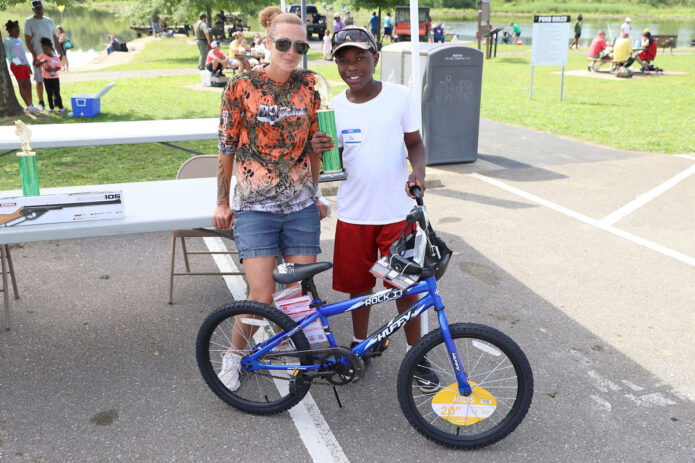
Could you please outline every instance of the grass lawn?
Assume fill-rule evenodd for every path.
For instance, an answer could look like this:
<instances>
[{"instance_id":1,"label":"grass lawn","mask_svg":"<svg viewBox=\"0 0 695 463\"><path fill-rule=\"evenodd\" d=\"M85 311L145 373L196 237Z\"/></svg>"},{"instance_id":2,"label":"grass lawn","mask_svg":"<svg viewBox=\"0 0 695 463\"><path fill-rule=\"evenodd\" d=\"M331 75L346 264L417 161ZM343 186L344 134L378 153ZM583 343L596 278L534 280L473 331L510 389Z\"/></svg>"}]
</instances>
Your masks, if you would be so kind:
<instances>
[{"instance_id":1,"label":"grass lawn","mask_svg":"<svg viewBox=\"0 0 695 463\"><path fill-rule=\"evenodd\" d=\"M560 82L559 67L536 67L533 100L529 102L530 46L503 46L497 50L501 55L484 63L481 116L555 134L573 137L622 149L668 153L695 152L695 137L689 127L695 105L695 54L659 54L656 63L668 71L687 72L678 76L636 77L629 79L600 79L565 75L563 102L559 101ZM39 150L38 158L41 185L45 187L165 179L173 179L180 164L192 154L158 144L139 144L96 147L83 147ZM181 76L119 79L118 84L103 98L101 114L89 120L76 120L66 116L46 115L37 120L22 116L28 124L84 122L87 131L89 122L218 117L220 93L185 88L200 83L197 75ZM197 58L197 48L182 39L152 41L130 64L108 69L140 69L189 67ZM0 157L0 190L20 188L17 162L13 153ZM63 99L69 108L70 95L97 92L107 81L61 83ZM334 62L311 67L332 83L342 82ZM216 141L179 142L177 145L200 152L215 154ZM567 70L585 70L587 65L585 50L569 55ZM332 96L345 89L345 84L331 86ZM0 125L10 125L15 118L0 119Z\"/></svg>"}]
</instances>

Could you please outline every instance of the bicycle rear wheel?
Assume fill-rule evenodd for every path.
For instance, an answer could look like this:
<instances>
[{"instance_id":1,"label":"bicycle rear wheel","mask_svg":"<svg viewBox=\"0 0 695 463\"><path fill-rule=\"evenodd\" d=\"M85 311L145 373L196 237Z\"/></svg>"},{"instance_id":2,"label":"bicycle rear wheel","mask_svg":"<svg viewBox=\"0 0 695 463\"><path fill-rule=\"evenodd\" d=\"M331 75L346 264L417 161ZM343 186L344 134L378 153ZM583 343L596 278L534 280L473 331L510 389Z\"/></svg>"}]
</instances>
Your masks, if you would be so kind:
<instances>
[{"instance_id":1,"label":"bicycle rear wheel","mask_svg":"<svg viewBox=\"0 0 695 463\"><path fill-rule=\"evenodd\" d=\"M198 333L196 345L196 356L200 371L207 384L217 396L230 405L244 412L261 415L275 414L287 410L299 402L307 393L311 384L308 380L298 381L290 388L291 370L261 370L251 371L241 368L238 379L240 383L238 389L232 391L225 386L218 376L222 367L222 356L232 348L232 338L243 339L246 346L240 349L233 349L243 358L251 353L255 347L271 338L280 330L287 332L296 327L296 323L283 313L272 307L254 301L241 301L225 305L212 312L204 321ZM262 363L271 364L298 364L307 365L312 363L311 355L305 353L301 354L296 351L307 351L310 347L304 332L298 331L292 338L258 360Z\"/></svg>"},{"instance_id":2,"label":"bicycle rear wheel","mask_svg":"<svg viewBox=\"0 0 695 463\"><path fill-rule=\"evenodd\" d=\"M462 449L472 449L490 445L507 436L518 426L525 416L531 404L533 392L533 375L527 358L515 342L499 331L487 326L474 324L454 324L449 327L473 392L469 397L459 395L457 382L449 354L440 329L434 330L420 340L407 354L400 368L398 379L398 397L403 412L413 427L427 438L445 446ZM423 372L421 363L426 357L429 367L439 378L439 385L433 392L423 392L419 374Z\"/></svg>"}]
</instances>

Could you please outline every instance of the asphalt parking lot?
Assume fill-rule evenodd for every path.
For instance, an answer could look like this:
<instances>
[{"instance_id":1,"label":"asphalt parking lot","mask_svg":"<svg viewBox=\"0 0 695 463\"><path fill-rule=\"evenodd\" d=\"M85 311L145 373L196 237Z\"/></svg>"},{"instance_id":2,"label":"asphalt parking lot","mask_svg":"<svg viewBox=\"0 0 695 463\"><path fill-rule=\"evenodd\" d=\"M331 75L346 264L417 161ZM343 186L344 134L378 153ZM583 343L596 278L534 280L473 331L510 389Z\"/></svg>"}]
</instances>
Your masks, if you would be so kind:
<instances>
[{"instance_id":1,"label":"asphalt parking lot","mask_svg":"<svg viewBox=\"0 0 695 463\"><path fill-rule=\"evenodd\" d=\"M494 446L472 452L448 450L424 439L404 420L396 396L396 375L405 351L404 337L398 333L386 354L375 361L362 381L339 389L341 408L331 388L317 385L296 409L273 417L254 417L231 409L210 392L197 370L194 347L198 327L210 311L228 301L244 282L216 277L179 278L176 284L173 305L166 304L170 237L161 233L24 244L12 248L22 299L13 302L11 331L0 333L0 461L265 461L284 457L296 461L483 461L487 462L648 461L695 462L695 330L695 242L692 237L695 209L695 155L670 156L620 151L483 120L478 162L428 168L428 176L442 186L428 189L425 199L433 225L456 253L440 286L450 321L486 323L510 335L528 355L535 377L535 396L528 416L515 432ZM335 217L322 222L322 260L331 260ZM345 345L351 339L349 317L337 317L332 328ZM372 328L391 319L396 307L384 305L372 311ZM330 289L330 272L316 279L322 296L333 302L341 297ZM190 244L198 248L220 245L216 238ZM213 259L202 258L197 268L214 269Z\"/></svg>"}]
</instances>

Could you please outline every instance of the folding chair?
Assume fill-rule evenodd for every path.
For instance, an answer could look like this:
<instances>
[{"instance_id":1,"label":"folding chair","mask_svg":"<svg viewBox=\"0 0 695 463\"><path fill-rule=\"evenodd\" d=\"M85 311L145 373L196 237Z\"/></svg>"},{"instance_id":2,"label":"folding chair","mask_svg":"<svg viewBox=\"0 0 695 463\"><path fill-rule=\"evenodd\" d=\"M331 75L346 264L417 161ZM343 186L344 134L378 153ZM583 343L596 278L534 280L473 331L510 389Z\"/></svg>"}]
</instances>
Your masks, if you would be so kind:
<instances>
[{"instance_id":1,"label":"folding chair","mask_svg":"<svg viewBox=\"0 0 695 463\"><path fill-rule=\"evenodd\" d=\"M6 330L9 330L9 290L7 278L9 274L15 299L19 299L18 290L9 245L3 243L0 247L0 266L2 273L2 289L0 290L3 294L4 318L4 326Z\"/></svg>"},{"instance_id":2,"label":"folding chair","mask_svg":"<svg viewBox=\"0 0 695 463\"><path fill-rule=\"evenodd\" d=\"M219 235L202 230L186 229L176 230L171 232L172 238L171 263L168 299L168 304L173 304L173 285L175 276L235 275L245 275L244 272L191 272L188 257L189 255L238 254L237 250L227 251L189 251L186 246L185 238L204 237L215 237ZM182 164L177 173L177 179L184 179L214 177L217 175L218 160L218 155L198 155L189 159ZM177 238L180 238L186 272L175 272L176 242ZM233 239L233 229L227 229L214 231L228 235Z\"/></svg>"}]
</instances>

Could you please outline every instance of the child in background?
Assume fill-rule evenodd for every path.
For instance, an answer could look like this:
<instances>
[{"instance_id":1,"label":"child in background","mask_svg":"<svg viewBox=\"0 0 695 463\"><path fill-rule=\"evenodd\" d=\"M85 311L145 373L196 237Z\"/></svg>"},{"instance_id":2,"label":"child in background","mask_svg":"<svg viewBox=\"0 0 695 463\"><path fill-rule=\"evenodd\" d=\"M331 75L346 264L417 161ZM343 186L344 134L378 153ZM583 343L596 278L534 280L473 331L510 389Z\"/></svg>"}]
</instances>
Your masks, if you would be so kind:
<instances>
[{"instance_id":1,"label":"child in background","mask_svg":"<svg viewBox=\"0 0 695 463\"><path fill-rule=\"evenodd\" d=\"M36 58L41 66L44 83L47 92L49 107L48 112L54 112L54 106L58 107L57 113L63 113L64 111L62 100L60 93L60 83L58 73L62 68L61 61L54 51L51 39L43 37L41 43L43 53Z\"/></svg>"},{"instance_id":2,"label":"child in background","mask_svg":"<svg viewBox=\"0 0 695 463\"><path fill-rule=\"evenodd\" d=\"M325 34L323 40L323 52L324 60L329 60L331 56L331 44L330 31L326 29Z\"/></svg>"},{"instance_id":3,"label":"child in background","mask_svg":"<svg viewBox=\"0 0 695 463\"><path fill-rule=\"evenodd\" d=\"M32 92L30 78L32 72L27 59L22 41L18 38L20 30L18 21L8 20L5 26L9 36L4 39L4 45L6 56L10 64L10 69L17 79L19 88L20 94L26 105L26 112L38 113L42 111L32 104Z\"/></svg>"}]
</instances>

